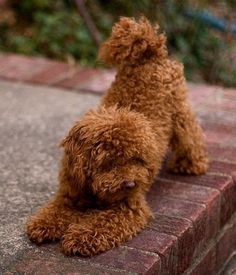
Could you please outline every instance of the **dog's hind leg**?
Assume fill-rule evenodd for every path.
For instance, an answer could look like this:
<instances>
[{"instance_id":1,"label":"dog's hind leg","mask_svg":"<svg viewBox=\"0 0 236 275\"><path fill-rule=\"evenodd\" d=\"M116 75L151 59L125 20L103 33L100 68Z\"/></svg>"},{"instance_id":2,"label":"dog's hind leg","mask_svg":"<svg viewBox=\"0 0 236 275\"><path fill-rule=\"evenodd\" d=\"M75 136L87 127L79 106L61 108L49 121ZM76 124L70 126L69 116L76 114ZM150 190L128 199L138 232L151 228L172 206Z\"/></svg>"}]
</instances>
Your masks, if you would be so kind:
<instances>
[{"instance_id":1,"label":"dog's hind leg","mask_svg":"<svg viewBox=\"0 0 236 275\"><path fill-rule=\"evenodd\" d=\"M198 175L206 172L208 167L208 159L204 144L204 136L201 128L196 118L191 109L190 105L186 99L186 89L183 85L183 90L176 94L175 111L173 114L173 133L171 141L171 145L173 150L173 155L169 162L169 167L171 171L177 173L194 174Z\"/></svg>"}]
</instances>

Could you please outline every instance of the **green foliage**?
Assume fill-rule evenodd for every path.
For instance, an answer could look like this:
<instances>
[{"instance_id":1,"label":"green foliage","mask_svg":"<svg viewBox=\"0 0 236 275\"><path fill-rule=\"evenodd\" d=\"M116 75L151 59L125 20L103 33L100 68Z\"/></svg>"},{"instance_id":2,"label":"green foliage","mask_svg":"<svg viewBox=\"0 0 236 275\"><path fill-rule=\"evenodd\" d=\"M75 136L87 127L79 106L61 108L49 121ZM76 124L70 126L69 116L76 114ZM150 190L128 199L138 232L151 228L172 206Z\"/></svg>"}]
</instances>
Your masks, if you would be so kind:
<instances>
[{"instance_id":1,"label":"green foliage","mask_svg":"<svg viewBox=\"0 0 236 275\"><path fill-rule=\"evenodd\" d=\"M85 64L93 62L96 56L96 49L93 44L93 42L83 22L75 11L73 11L70 13L61 11L60 13L55 13L48 16L43 13L36 13L34 20L35 24L34 31L38 35L35 37L35 41L40 48L43 54L57 58L72 56L76 59L79 59L81 63Z\"/></svg>"},{"instance_id":2,"label":"green foliage","mask_svg":"<svg viewBox=\"0 0 236 275\"><path fill-rule=\"evenodd\" d=\"M163 1L159 0L146 0L134 1L118 0L114 1L98 0L86 0L86 6L102 36L104 40L109 34L113 23L118 20L119 16L136 16L143 14L154 22L158 21L168 37L168 47L171 55L175 56L185 64L185 70L188 79L195 80L204 80L212 83L221 84L229 86L236 86L236 60L230 63L230 54L226 54L226 49L232 49L231 52L235 51L236 47L236 43L226 35L218 32L209 28L197 19L193 19L187 18L185 12L188 7L193 6L190 0L184 0L180 1L170 0ZM56 0L52 1L48 0L11 0L11 7L15 11L16 23L13 27L4 22L0 23L0 50L11 51L32 55L36 55L40 54L53 58L66 60L73 58L83 64L92 65L96 64L96 60L97 48L85 24L79 15L75 5L75 1L69 0ZM199 8L209 7L209 1L192 1L200 4L194 8ZM235 6L234 1L227 1L225 4L229 10Z\"/></svg>"},{"instance_id":3,"label":"green foliage","mask_svg":"<svg viewBox=\"0 0 236 275\"><path fill-rule=\"evenodd\" d=\"M66 60L69 58L73 58L79 60L83 65L93 64L96 59L97 50L89 33L83 21L78 14L77 10L66 1L32 0L34 1L25 0L21 1L12 1L12 7L15 9L19 25L15 26L13 29L7 28L6 24L0 24L0 30L3 29L2 38L0 41L0 50L8 50L20 53L32 55L41 54L53 58Z\"/></svg>"},{"instance_id":4,"label":"green foliage","mask_svg":"<svg viewBox=\"0 0 236 275\"><path fill-rule=\"evenodd\" d=\"M230 63L229 56L222 54L225 53L225 49L228 49L232 43L231 40L227 40L226 35L218 32L209 28L202 22L196 18L193 19L187 18L185 13L188 6L188 1L175 1L169 0L164 3L158 13L156 19L160 22L162 22L162 27L167 33L169 48L171 53L179 58L185 64L185 71L188 79L196 80L201 79L211 83L222 84L228 86L236 86L236 80L235 76L236 70L236 59L234 65ZM234 42L235 47L236 47L236 43Z\"/></svg>"}]
</instances>

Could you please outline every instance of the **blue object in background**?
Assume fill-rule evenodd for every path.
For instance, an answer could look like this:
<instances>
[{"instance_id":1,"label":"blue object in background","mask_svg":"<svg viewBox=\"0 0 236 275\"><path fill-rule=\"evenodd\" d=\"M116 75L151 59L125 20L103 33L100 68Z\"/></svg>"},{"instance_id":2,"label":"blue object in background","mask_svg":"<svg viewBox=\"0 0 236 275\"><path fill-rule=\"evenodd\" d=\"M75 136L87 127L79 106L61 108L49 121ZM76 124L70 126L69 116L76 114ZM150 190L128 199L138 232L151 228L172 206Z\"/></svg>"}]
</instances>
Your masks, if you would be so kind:
<instances>
[{"instance_id":1,"label":"blue object in background","mask_svg":"<svg viewBox=\"0 0 236 275\"><path fill-rule=\"evenodd\" d=\"M185 12L186 16L187 16L191 18L196 18L198 19L207 25L214 28L219 30L223 32L229 32L234 34L235 36L236 34L236 25L235 23L231 23L223 19L217 17L211 14L209 11L205 10L193 10L189 9Z\"/></svg>"}]
</instances>

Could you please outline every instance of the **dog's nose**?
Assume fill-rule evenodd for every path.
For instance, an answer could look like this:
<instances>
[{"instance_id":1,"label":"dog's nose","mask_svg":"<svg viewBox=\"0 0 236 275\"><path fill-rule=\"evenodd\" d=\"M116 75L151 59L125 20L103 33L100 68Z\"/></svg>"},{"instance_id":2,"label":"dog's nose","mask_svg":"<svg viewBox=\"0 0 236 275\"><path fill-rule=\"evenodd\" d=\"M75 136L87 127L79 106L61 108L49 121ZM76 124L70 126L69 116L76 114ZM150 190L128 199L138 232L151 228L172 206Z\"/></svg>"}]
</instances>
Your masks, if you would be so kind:
<instances>
[{"instance_id":1,"label":"dog's nose","mask_svg":"<svg viewBox=\"0 0 236 275\"><path fill-rule=\"evenodd\" d=\"M127 188L131 189L132 188L136 186L134 185L136 185L134 181L124 181L123 184L124 187Z\"/></svg>"}]
</instances>

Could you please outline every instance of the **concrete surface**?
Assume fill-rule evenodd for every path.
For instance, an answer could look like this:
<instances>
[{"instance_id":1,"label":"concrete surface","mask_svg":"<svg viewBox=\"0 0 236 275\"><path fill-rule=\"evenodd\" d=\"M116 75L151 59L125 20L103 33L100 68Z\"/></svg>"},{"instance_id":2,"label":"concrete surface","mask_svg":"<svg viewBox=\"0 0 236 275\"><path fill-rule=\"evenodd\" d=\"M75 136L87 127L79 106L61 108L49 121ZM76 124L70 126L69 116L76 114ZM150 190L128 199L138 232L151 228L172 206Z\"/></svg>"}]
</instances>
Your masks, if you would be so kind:
<instances>
[{"instance_id":1,"label":"concrete surface","mask_svg":"<svg viewBox=\"0 0 236 275\"><path fill-rule=\"evenodd\" d=\"M59 89L38 87L22 84L12 84L4 81L0 81L0 222L0 274L5 271L12 260L23 251L30 248L37 250L36 246L32 245L26 237L24 228L26 220L30 213L45 202L53 193L57 187L58 164L60 159L60 150L58 147L59 142L78 118L91 107L95 106L99 99L97 95L83 94L77 94Z\"/></svg>"}]
</instances>

